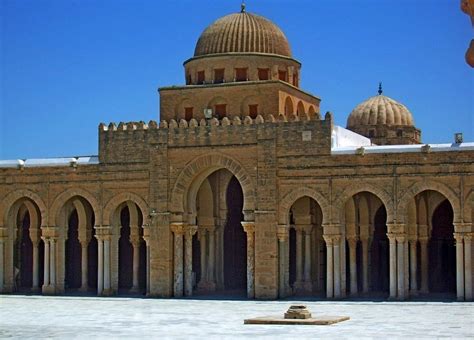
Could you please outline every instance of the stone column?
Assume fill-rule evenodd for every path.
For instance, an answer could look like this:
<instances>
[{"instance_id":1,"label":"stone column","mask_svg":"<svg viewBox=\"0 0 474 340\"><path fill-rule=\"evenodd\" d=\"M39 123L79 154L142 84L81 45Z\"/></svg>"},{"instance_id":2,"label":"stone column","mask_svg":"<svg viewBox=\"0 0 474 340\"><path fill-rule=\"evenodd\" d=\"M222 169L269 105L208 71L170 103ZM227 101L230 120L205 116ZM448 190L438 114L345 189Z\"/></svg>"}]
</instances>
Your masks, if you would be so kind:
<instances>
[{"instance_id":1,"label":"stone column","mask_svg":"<svg viewBox=\"0 0 474 340\"><path fill-rule=\"evenodd\" d=\"M420 252L421 259L420 263L421 267L421 293L425 293L424 294L428 293L428 241L428 237L421 237L423 238L419 238L420 246L421 254Z\"/></svg>"},{"instance_id":2,"label":"stone column","mask_svg":"<svg viewBox=\"0 0 474 340\"><path fill-rule=\"evenodd\" d=\"M397 287L398 299L403 300L405 297L405 237L398 236L396 237L397 245Z\"/></svg>"},{"instance_id":3,"label":"stone column","mask_svg":"<svg viewBox=\"0 0 474 340\"><path fill-rule=\"evenodd\" d=\"M104 284L104 280L103 276L104 272L104 258L103 253L104 255L103 246L103 239L99 237L96 235L97 240L98 244L98 282L97 293L99 296L103 294Z\"/></svg>"},{"instance_id":4,"label":"stone column","mask_svg":"<svg viewBox=\"0 0 474 340\"><path fill-rule=\"evenodd\" d=\"M88 290L88 242L86 241L82 241L81 244L81 286L79 290L83 292L87 292Z\"/></svg>"},{"instance_id":5,"label":"stone column","mask_svg":"<svg viewBox=\"0 0 474 340\"><path fill-rule=\"evenodd\" d=\"M171 230L174 235L174 297L182 297L183 295L183 246L184 224L182 223L171 223Z\"/></svg>"},{"instance_id":6,"label":"stone column","mask_svg":"<svg viewBox=\"0 0 474 340\"><path fill-rule=\"evenodd\" d=\"M241 222L242 225L247 235L247 294L249 299L253 299L255 296L255 281L254 283L255 278L254 274L255 266L255 222Z\"/></svg>"},{"instance_id":7,"label":"stone column","mask_svg":"<svg viewBox=\"0 0 474 340\"><path fill-rule=\"evenodd\" d=\"M304 273L305 289L308 293L312 291L311 268L311 240L312 226L308 226L304 228L305 236L305 244L304 249L305 247Z\"/></svg>"},{"instance_id":8,"label":"stone column","mask_svg":"<svg viewBox=\"0 0 474 340\"><path fill-rule=\"evenodd\" d=\"M198 237L199 235L200 249L200 264L201 274L200 281L198 285L200 289L206 289L207 285L208 278L207 277L207 231L204 227L200 227Z\"/></svg>"},{"instance_id":9,"label":"stone column","mask_svg":"<svg viewBox=\"0 0 474 340\"><path fill-rule=\"evenodd\" d=\"M366 239L361 239L362 253L362 275L363 273L362 281L362 285L363 293L368 293L369 291L369 272L368 268L369 262L369 242L368 238L364 238Z\"/></svg>"},{"instance_id":10,"label":"stone column","mask_svg":"<svg viewBox=\"0 0 474 340\"><path fill-rule=\"evenodd\" d=\"M133 270L132 286L131 291L134 292L139 292L139 276L140 244L140 239L138 235L136 235L132 238L131 236L130 240L132 245L133 251L133 266L132 264Z\"/></svg>"},{"instance_id":11,"label":"stone column","mask_svg":"<svg viewBox=\"0 0 474 340\"><path fill-rule=\"evenodd\" d=\"M323 237L326 243L326 254L327 258L326 263L327 268L326 281L326 288L327 298L333 298L334 296L334 273L333 250L333 239L331 235L323 235Z\"/></svg>"},{"instance_id":12,"label":"stone column","mask_svg":"<svg viewBox=\"0 0 474 340\"><path fill-rule=\"evenodd\" d=\"M336 298L340 298L341 296L341 256L340 245L341 237L339 236L334 236L333 240L334 272L334 297Z\"/></svg>"},{"instance_id":13,"label":"stone column","mask_svg":"<svg viewBox=\"0 0 474 340\"><path fill-rule=\"evenodd\" d=\"M50 260L49 237L42 237L42 238L44 242L44 275L43 286L43 290L50 285L50 275L49 271L50 267Z\"/></svg>"},{"instance_id":14,"label":"stone column","mask_svg":"<svg viewBox=\"0 0 474 340\"><path fill-rule=\"evenodd\" d=\"M289 228L284 225L280 225L277 229L277 233L279 248L279 254L278 252L279 260L279 298L283 298L287 296L286 288L287 284L286 279L287 262L286 245L288 238Z\"/></svg>"},{"instance_id":15,"label":"stone column","mask_svg":"<svg viewBox=\"0 0 474 340\"><path fill-rule=\"evenodd\" d=\"M457 301L464 301L465 297L464 290L465 290L464 281L464 243L463 245L464 238L461 233L455 233L454 235L456 242L456 271L457 293Z\"/></svg>"},{"instance_id":16,"label":"stone column","mask_svg":"<svg viewBox=\"0 0 474 340\"><path fill-rule=\"evenodd\" d=\"M185 240L185 257L184 261L185 269L185 273L184 277L185 279L184 292L185 296L192 296L193 290L193 270L192 254L193 250L192 246L193 236L197 231L198 226L194 225L190 225L185 228L185 232L184 236Z\"/></svg>"},{"instance_id":17,"label":"stone column","mask_svg":"<svg viewBox=\"0 0 474 340\"><path fill-rule=\"evenodd\" d=\"M390 278L390 298L392 299L396 299L397 295L397 256L396 239L394 235L388 234L389 244L389 256Z\"/></svg>"},{"instance_id":18,"label":"stone column","mask_svg":"<svg viewBox=\"0 0 474 340\"><path fill-rule=\"evenodd\" d=\"M473 297L472 274L472 233L464 235L464 252L465 258L464 256L465 276L465 301L472 301Z\"/></svg>"},{"instance_id":19,"label":"stone column","mask_svg":"<svg viewBox=\"0 0 474 340\"><path fill-rule=\"evenodd\" d=\"M111 293L111 282L110 278L111 274L110 261L111 256L110 251L110 236L106 236L108 237L105 237L103 243L104 243L103 250L104 254L103 255L104 261L103 259L104 267L104 293L108 295L112 294Z\"/></svg>"},{"instance_id":20,"label":"stone column","mask_svg":"<svg viewBox=\"0 0 474 340\"><path fill-rule=\"evenodd\" d=\"M215 257L216 259L215 252L215 227L209 227L208 232L209 247L208 262L208 275L207 275L209 283L209 290L214 291L216 286L215 279Z\"/></svg>"},{"instance_id":21,"label":"stone column","mask_svg":"<svg viewBox=\"0 0 474 340\"><path fill-rule=\"evenodd\" d=\"M300 287L303 280L303 231L301 227L299 226L295 226L296 232L296 283L295 283L298 288Z\"/></svg>"},{"instance_id":22,"label":"stone column","mask_svg":"<svg viewBox=\"0 0 474 340\"><path fill-rule=\"evenodd\" d=\"M357 244L357 238L353 237L348 239L349 249L350 272L350 294L353 295L357 295L358 291L357 282L357 260L356 256Z\"/></svg>"},{"instance_id":23,"label":"stone column","mask_svg":"<svg viewBox=\"0 0 474 340\"><path fill-rule=\"evenodd\" d=\"M5 268L4 259L4 239L1 235L0 238L0 293L2 293L4 289L4 266Z\"/></svg>"},{"instance_id":24,"label":"stone column","mask_svg":"<svg viewBox=\"0 0 474 340\"><path fill-rule=\"evenodd\" d=\"M416 295L418 290L417 283L417 240L418 239L414 238L409 240L410 248L410 294L412 295Z\"/></svg>"},{"instance_id":25,"label":"stone column","mask_svg":"<svg viewBox=\"0 0 474 340\"><path fill-rule=\"evenodd\" d=\"M55 287L56 285L56 239L51 237L50 242L50 286Z\"/></svg>"},{"instance_id":26,"label":"stone column","mask_svg":"<svg viewBox=\"0 0 474 340\"><path fill-rule=\"evenodd\" d=\"M39 287L39 260L38 247L39 243L38 240L32 240L33 252L32 257L33 255L33 265L32 267L33 273L32 279L33 291L38 291ZM0 264L1 266L1 261Z\"/></svg>"},{"instance_id":27,"label":"stone column","mask_svg":"<svg viewBox=\"0 0 474 340\"><path fill-rule=\"evenodd\" d=\"M150 238L149 233L150 233L148 225L144 226L144 233L143 238L145 242L146 246L146 295L148 296L150 293L150 247L149 242L150 244Z\"/></svg>"}]
</instances>

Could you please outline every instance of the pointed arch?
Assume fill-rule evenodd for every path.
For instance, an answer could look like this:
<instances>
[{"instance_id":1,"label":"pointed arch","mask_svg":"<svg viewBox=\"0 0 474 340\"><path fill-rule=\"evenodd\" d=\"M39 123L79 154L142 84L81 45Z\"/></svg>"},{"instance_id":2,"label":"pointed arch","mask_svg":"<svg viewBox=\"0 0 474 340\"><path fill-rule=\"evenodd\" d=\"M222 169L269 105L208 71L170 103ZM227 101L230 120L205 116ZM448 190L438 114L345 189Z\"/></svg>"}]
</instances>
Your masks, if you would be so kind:
<instances>
[{"instance_id":1,"label":"pointed arch","mask_svg":"<svg viewBox=\"0 0 474 340\"><path fill-rule=\"evenodd\" d=\"M34 202L37 206L40 212L41 218L41 226L47 226L47 211L46 206L44 202L40 196L36 193L30 190L24 189L12 191L3 199L2 204L3 209L0 209L0 223L3 223L4 227L8 225L7 220L13 206L17 201L23 198L27 198Z\"/></svg>"},{"instance_id":2,"label":"pointed arch","mask_svg":"<svg viewBox=\"0 0 474 340\"><path fill-rule=\"evenodd\" d=\"M242 187L244 195L244 204L243 208L244 212L252 213L255 209L255 187L253 179L243 166L236 160L227 155L219 154L212 154L198 157L189 162L179 174L173 187L171 194L171 211L177 214L184 213L188 208L189 202L187 202L190 193L198 190L202 181L212 173L220 169L226 169L232 173L237 179Z\"/></svg>"},{"instance_id":3,"label":"pointed arch","mask_svg":"<svg viewBox=\"0 0 474 340\"><path fill-rule=\"evenodd\" d=\"M446 185L440 182L429 180L424 180L413 184L402 194L398 204L397 213L398 211L397 221L402 223L406 222L407 210L408 204L410 200L420 193L427 190L436 191L445 196L448 200L453 208L454 216L454 222L462 222L462 212L460 206L460 202L458 197L456 193L450 188Z\"/></svg>"},{"instance_id":4,"label":"pointed arch","mask_svg":"<svg viewBox=\"0 0 474 340\"><path fill-rule=\"evenodd\" d=\"M289 221L288 222L289 211L292 206L298 199L306 196L312 198L317 202L321 209L323 217L323 225L329 222L329 204L327 200L322 193L318 192L317 190L306 187L298 188L293 190L286 194L280 202L279 209L279 224L284 225L288 225Z\"/></svg>"},{"instance_id":5,"label":"pointed arch","mask_svg":"<svg viewBox=\"0 0 474 340\"><path fill-rule=\"evenodd\" d=\"M341 215L340 212L344 210L344 206L348 199L353 196L361 192L368 192L374 195L379 198L382 202L386 209L387 215L387 223L393 221L395 216L394 209L393 199L391 194L385 190L378 186L370 183L364 182L354 184L348 187L336 198L332 207L333 211L332 218L334 219L334 223L340 222Z\"/></svg>"},{"instance_id":6,"label":"pointed arch","mask_svg":"<svg viewBox=\"0 0 474 340\"><path fill-rule=\"evenodd\" d=\"M112 215L115 211L119 205L125 202L130 201L134 202L140 209L143 217L143 224L145 225L149 224L149 215L148 213L149 209L148 204L143 198L138 195L134 193L129 192L125 192L116 195L109 200L105 206L103 210L102 221L102 225L106 226L110 225L112 219ZM133 209L131 213L133 214Z\"/></svg>"},{"instance_id":7,"label":"pointed arch","mask_svg":"<svg viewBox=\"0 0 474 340\"><path fill-rule=\"evenodd\" d=\"M100 213L99 205L94 195L88 191L84 189L78 188L71 188L64 191L55 198L52 205L51 205L49 217L49 226L54 226L57 224L61 209L68 200L76 196L82 197L84 199L90 204L94 213L95 219L95 224L100 226L100 221L99 219Z\"/></svg>"}]
</instances>

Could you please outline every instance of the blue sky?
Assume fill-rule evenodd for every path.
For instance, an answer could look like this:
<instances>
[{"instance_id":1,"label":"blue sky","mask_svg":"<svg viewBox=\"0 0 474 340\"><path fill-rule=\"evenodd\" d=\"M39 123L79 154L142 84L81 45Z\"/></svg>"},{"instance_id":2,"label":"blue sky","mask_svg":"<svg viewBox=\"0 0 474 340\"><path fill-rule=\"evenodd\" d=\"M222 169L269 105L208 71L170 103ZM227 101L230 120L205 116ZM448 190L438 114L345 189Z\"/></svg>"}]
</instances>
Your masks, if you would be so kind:
<instances>
[{"instance_id":1,"label":"blue sky","mask_svg":"<svg viewBox=\"0 0 474 340\"><path fill-rule=\"evenodd\" d=\"M183 61L192 56L199 34L216 19L240 9L240 0L186 0L180 1L132 0L0 0L0 159L33 158L98 154L97 127L100 122L140 121L159 120L157 87L184 84ZM451 142L453 133L463 131L466 141L474 141L474 71L465 64L464 55L474 31L470 26L469 18L460 11L457 0L247 0L247 10L265 16L280 26L289 39L294 57L303 63L301 88L322 98L322 112L333 111L337 125L345 126L347 117L357 104L376 94L378 82L383 81L385 94L405 104L412 112L424 142Z\"/></svg>"}]
</instances>

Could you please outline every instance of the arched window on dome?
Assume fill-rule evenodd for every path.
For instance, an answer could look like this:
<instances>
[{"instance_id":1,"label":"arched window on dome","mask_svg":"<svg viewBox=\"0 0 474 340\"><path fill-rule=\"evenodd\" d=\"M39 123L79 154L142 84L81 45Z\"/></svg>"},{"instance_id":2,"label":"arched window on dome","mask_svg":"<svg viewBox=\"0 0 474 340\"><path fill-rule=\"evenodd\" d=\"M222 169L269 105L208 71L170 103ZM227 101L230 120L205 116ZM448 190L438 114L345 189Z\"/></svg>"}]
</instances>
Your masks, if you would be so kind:
<instances>
[{"instance_id":1,"label":"arched window on dome","mask_svg":"<svg viewBox=\"0 0 474 340\"><path fill-rule=\"evenodd\" d=\"M258 74L259 80L263 81L265 80L269 80L270 76L270 70L267 68L258 68Z\"/></svg>"}]
</instances>

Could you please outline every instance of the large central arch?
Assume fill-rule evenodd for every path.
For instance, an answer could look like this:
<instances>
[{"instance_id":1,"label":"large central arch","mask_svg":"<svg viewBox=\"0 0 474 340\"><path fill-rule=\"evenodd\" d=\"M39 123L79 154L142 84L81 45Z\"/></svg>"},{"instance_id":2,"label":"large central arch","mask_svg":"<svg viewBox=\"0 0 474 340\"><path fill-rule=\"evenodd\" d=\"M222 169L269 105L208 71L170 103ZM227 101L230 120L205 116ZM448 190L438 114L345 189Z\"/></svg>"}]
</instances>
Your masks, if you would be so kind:
<instances>
[{"instance_id":1,"label":"large central arch","mask_svg":"<svg viewBox=\"0 0 474 340\"><path fill-rule=\"evenodd\" d=\"M179 175L176 181L171 194L171 208L172 212L177 213L193 212L193 208L190 202L194 202L199 188L204 180L212 173L221 169L226 169L232 173L237 179L242 187L244 197L243 212L253 212L255 209L255 184L250 175L238 161L228 156L221 154L212 154L199 157L188 163Z\"/></svg>"}]
</instances>

